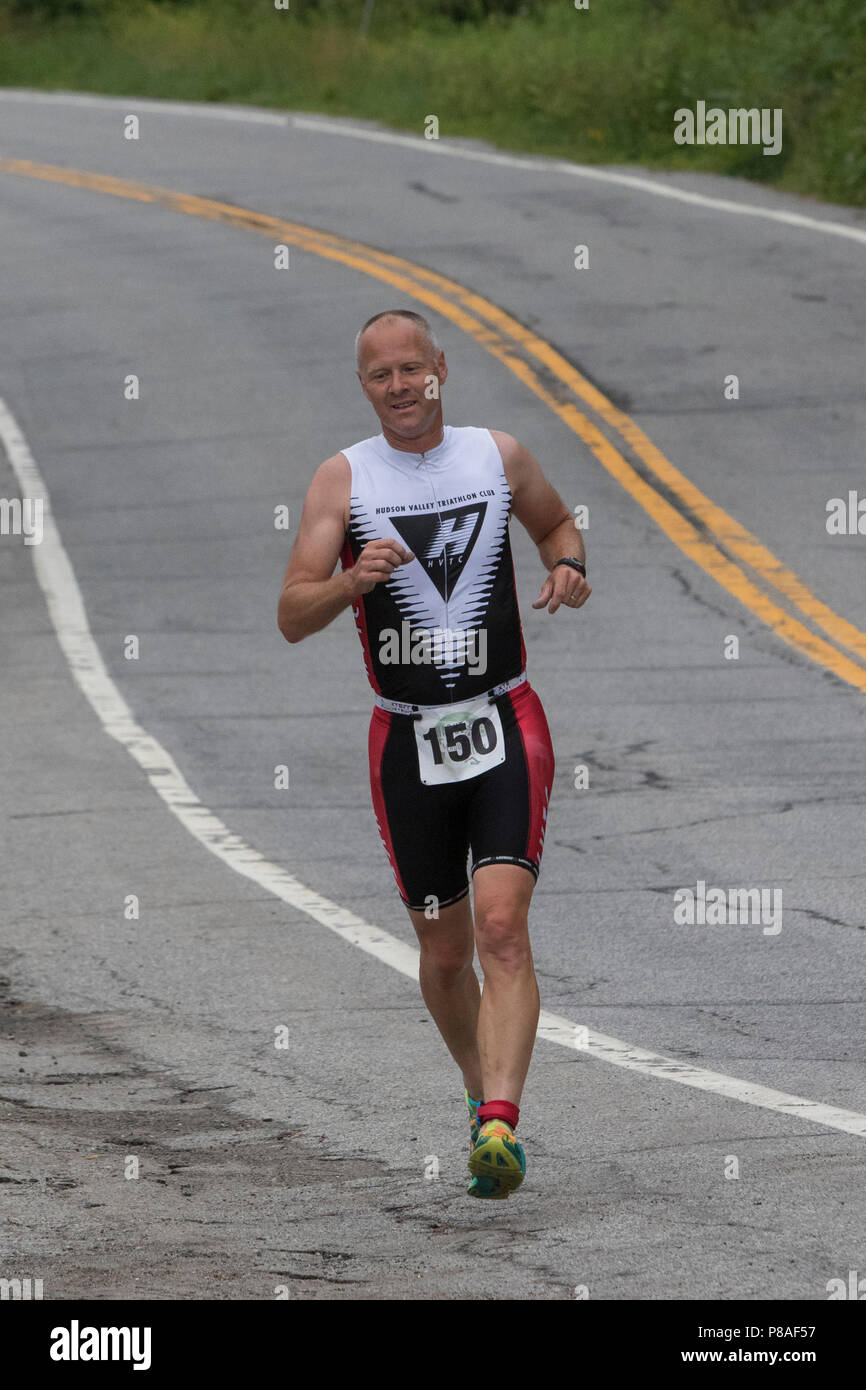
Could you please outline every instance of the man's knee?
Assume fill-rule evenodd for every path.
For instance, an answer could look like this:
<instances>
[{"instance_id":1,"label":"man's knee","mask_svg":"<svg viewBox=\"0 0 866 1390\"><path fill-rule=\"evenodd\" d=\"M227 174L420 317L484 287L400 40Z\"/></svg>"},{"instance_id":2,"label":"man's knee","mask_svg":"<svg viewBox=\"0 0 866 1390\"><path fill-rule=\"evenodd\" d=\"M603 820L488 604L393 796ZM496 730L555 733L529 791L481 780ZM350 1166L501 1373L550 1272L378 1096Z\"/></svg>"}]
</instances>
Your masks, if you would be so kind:
<instances>
[{"instance_id":1,"label":"man's knee","mask_svg":"<svg viewBox=\"0 0 866 1390\"><path fill-rule=\"evenodd\" d=\"M531 951L526 913L519 909L505 904L489 905L476 916L476 937L480 961L484 968L488 965L505 969L522 969L531 961Z\"/></svg>"},{"instance_id":2,"label":"man's knee","mask_svg":"<svg viewBox=\"0 0 866 1390\"><path fill-rule=\"evenodd\" d=\"M422 920L417 912L411 913L421 952L421 969L428 977L435 976L437 982L446 987L472 966L475 946L473 934L471 910L467 901L462 902L445 910L439 920Z\"/></svg>"},{"instance_id":3,"label":"man's knee","mask_svg":"<svg viewBox=\"0 0 866 1390\"><path fill-rule=\"evenodd\" d=\"M455 982L467 969L471 968L474 955L474 948L471 942L452 942L437 940L432 937L426 940L421 939L421 968L427 977L435 977L437 983L444 987Z\"/></svg>"}]
</instances>

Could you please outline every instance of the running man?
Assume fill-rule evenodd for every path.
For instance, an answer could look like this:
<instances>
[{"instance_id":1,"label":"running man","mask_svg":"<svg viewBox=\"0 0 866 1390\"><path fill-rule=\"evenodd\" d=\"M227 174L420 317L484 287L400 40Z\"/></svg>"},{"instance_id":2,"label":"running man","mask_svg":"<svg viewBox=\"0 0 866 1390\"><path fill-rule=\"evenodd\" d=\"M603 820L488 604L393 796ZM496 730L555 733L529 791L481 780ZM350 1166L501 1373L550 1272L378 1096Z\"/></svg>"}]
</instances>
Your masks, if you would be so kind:
<instances>
[{"instance_id":1,"label":"running man","mask_svg":"<svg viewBox=\"0 0 866 1390\"><path fill-rule=\"evenodd\" d=\"M376 314L355 339L360 388L379 418L381 432L326 459L311 481L279 601L278 627L291 644L319 631L351 604L375 698L369 740L372 799L381 837L420 944L420 982L423 998L463 1078L470 1123L470 1195L503 1199L523 1181L526 1155L514 1136L541 1009L528 932L528 911L541 860L554 757L543 707L526 680L525 655L508 531L512 513L531 535L547 573L534 609L580 608L589 597L583 541L571 514L530 453L509 434L480 428L444 426L440 390L448 377L445 357L423 316L403 309ZM475 947L485 982L482 994L473 966ZM470 905L467 860L470 856L474 909Z\"/></svg>"}]
</instances>

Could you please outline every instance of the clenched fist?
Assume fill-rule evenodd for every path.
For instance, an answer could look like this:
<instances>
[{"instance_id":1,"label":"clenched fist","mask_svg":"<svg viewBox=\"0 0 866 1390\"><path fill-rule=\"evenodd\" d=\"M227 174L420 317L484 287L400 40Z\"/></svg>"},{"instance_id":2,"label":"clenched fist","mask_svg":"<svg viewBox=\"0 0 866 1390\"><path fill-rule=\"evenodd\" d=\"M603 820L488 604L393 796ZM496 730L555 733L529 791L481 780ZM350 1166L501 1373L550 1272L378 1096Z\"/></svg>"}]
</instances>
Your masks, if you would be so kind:
<instances>
[{"instance_id":1,"label":"clenched fist","mask_svg":"<svg viewBox=\"0 0 866 1390\"><path fill-rule=\"evenodd\" d=\"M357 596L371 591L377 583L388 579L396 568L415 559L414 553L406 550L395 541L388 539L377 539L369 542L364 547L351 571L353 596Z\"/></svg>"}]
</instances>

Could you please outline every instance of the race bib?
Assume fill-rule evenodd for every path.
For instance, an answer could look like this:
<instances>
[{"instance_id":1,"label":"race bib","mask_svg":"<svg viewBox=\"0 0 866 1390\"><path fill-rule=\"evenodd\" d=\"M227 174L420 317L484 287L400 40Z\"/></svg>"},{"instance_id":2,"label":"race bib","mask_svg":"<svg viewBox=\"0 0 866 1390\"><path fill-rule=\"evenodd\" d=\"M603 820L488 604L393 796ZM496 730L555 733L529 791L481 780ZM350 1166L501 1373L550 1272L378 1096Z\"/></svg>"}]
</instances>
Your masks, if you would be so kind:
<instances>
[{"instance_id":1,"label":"race bib","mask_svg":"<svg viewBox=\"0 0 866 1390\"><path fill-rule=\"evenodd\" d=\"M506 757L504 736L498 707L483 698L478 701L470 701L468 705L441 706L428 710L415 721L414 728L418 752L420 780L425 785L439 785L464 781L479 775L504 762Z\"/></svg>"}]
</instances>

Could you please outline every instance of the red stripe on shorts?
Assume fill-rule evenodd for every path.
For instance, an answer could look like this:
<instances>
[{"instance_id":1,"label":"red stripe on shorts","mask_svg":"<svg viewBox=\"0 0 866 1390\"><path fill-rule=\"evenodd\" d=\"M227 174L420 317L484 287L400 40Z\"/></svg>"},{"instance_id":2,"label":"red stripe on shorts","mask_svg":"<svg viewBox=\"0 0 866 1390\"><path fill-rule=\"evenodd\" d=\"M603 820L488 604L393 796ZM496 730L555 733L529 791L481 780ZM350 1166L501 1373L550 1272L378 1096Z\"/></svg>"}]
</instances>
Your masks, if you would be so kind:
<instances>
[{"instance_id":1,"label":"red stripe on shorts","mask_svg":"<svg viewBox=\"0 0 866 1390\"><path fill-rule=\"evenodd\" d=\"M389 858L401 896L405 902L409 900L397 866L386 810L382 781L382 765L385 747L392 723L392 714L377 707L373 711L369 733L369 751L370 777L373 807L377 822L381 839Z\"/></svg>"},{"instance_id":2,"label":"red stripe on shorts","mask_svg":"<svg viewBox=\"0 0 866 1390\"><path fill-rule=\"evenodd\" d=\"M509 695L517 718L529 778L530 800L530 816L525 855L540 865L546 828L548 802L555 772L555 761L549 729L542 705L536 693L530 687L524 686Z\"/></svg>"}]
</instances>

